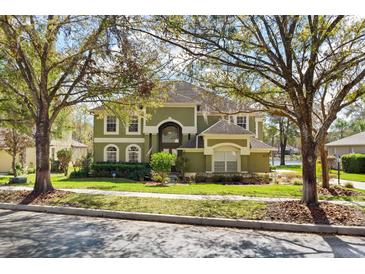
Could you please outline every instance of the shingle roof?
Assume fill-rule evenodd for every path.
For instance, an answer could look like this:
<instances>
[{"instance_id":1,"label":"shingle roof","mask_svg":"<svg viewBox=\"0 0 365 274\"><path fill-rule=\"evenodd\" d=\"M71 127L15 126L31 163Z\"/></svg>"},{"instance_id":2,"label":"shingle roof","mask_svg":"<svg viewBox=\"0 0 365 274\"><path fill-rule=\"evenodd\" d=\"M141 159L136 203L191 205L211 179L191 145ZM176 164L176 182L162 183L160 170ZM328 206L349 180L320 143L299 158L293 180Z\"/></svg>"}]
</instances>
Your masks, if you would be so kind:
<instances>
[{"instance_id":1,"label":"shingle roof","mask_svg":"<svg viewBox=\"0 0 365 274\"><path fill-rule=\"evenodd\" d=\"M71 147L83 148L87 148L87 145L84 144L75 140L72 140L71 143Z\"/></svg>"},{"instance_id":2,"label":"shingle roof","mask_svg":"<svg viewBox=\"0 0 365 274\"><path fill-rule=\"evenodd\" d=\"M201 135L208 134L238 134L251 135L255 135L251 131L247 130L242 127L229 122L227 120L221 119L210 127L200 133Z\"/></svg>"},{"instance_id":3,"label":"shingle roof","mask_svg":"<svg viewBox=\"0 0 365 274\"><path fill-rule=\"evenodd\" d=\"M227 98L217 95L213 92L184 81L172 81L171 89L168 93L166 103L188 103L197 104L201 106L200 108L202 112L225 112L230 113L243 112L249 108L241 103L230 100ZM102 105L92 109L92 111L97 110L103 109Z\"/></svg>"},{"instance_id":4,"label":"shingle roof","mask_svg":"<svg viewBox=\"0 0 365 274\"><path fill-rule=\"evenodd\" d=\"M326 144L326 146L337 146L356 145L365 145L365 131L342 139Z\"/></svg>"},{"instance_id":5,"label":"shingle roof","mask_svg":"<svg viewBox=\"0 0 365 274\"><path fill-rule=\"evenodd\" d=\"M258 149L268 149L272 150L277 149L265 143L264 142L253 137L252 137L250 142L251 148Z\"/></svg>"}]
</instances>

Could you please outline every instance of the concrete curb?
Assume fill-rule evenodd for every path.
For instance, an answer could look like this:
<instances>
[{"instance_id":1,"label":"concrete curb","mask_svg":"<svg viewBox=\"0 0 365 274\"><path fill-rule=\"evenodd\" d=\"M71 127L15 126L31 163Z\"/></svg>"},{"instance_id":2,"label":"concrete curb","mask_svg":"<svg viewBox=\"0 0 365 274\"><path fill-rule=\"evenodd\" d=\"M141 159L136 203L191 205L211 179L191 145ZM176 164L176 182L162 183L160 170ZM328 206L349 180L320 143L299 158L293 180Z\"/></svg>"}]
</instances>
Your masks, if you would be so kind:
<instances>
[{"instance_id":1,"label":"concrete curb","mask_svg":"<svg viewBox=\"0 0 365 274\"><path fill-rule=\"evenodd\" d=\"M354 227L334 225L303 224L299 224L280 222L258 221L252 220L241 220L221 218L215 218L199 217L157 214L132 212L112 211L108 210L90 209L36 205L28 205L5 203L0 203L0 209L19 211L26 211L48 213L71 215L95 217L111 218L132 220L161 222L183 224L209 226L255 229L309 233L320 233L339 234L357 236L365 236L365 227Z\"/></svg>"}]
</instances>

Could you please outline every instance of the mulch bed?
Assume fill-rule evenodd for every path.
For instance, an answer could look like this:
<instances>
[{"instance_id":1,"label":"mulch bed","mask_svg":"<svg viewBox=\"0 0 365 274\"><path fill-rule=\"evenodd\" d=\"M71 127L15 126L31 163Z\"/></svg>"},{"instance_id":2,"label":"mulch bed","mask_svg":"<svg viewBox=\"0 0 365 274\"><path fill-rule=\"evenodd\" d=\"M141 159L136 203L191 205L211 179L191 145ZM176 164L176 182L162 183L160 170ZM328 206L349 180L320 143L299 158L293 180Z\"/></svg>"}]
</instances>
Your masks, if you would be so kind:
<instances>
[{"instance_id":1,"label":"mulch bed","mask_svg":"<svg viewBox=\"0 0 365 274\"><path fill-rule=\"evenodd\" d=\"M62 197L66 196L68 192L63 191L59 190L57 190L44 194L39 195L35 195L30 191L0 191L0 202L10 203L25 204L48 204L49 201L55 198Z\"/></svg>"},{"instance_id":2,"label":"mulch bed","mask_svg":"<svg viewBox=\"0 0 365 274\"><path fill-rule=\"evenodd\" d=\"M354 207L323 202L316 207L312 207L302 204L298 201L287 201L283 202L270 203L267 208L267 220L278 221L297 223L327 224L336 225L365 226L365 212L359 208Z\"/></svg>"},{"instance_id":3,"label":"mulch bed","mask_svg":"<svg viewBox=\"0 0 365 274\"><path fill-rule=\"evenodd\" d=\"M324 195L341 196L358 196L362 194L363 193L357 192L352 190L337 186L332 186L328 189L324 188L320 186L317 186L318 192L318 194Z\"/></svg>"}]
</instances>

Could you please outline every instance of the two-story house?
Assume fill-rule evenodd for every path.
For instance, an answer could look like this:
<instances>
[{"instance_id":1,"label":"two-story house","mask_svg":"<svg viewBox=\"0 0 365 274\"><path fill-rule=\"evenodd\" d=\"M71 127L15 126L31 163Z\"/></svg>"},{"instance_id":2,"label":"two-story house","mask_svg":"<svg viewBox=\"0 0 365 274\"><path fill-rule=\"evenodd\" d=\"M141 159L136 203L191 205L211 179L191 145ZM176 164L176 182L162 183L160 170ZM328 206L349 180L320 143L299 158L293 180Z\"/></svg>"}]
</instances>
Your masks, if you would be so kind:
<instances>
[{"instance_id":1,"label":"two-story house","mask_svg":"<svg viewBox=\"0 0 365 274\"><path fill-rule=\"evenodd\" d=\"M229 110L216 109L215 102L212 98L212 93L182 81L176 81L164 105L153 109L145 108L146 113L151 113L149 120L141 117L131 117L128 124L121 123L115 116L111 115L98 116L99 107L93 110L94 116L94 158L96 162L148 162L151 154L155 152L162 151L176 154L187 159L187 175L192 175L198 172L215 173L246 173L269 172L269 156L273 148L263 142L263 121L262 114L256 113L246 113L240 112L236 115L227 115ZM223 106L228 108L233 103L226 100Z\"/></svg>"}]
</instances>

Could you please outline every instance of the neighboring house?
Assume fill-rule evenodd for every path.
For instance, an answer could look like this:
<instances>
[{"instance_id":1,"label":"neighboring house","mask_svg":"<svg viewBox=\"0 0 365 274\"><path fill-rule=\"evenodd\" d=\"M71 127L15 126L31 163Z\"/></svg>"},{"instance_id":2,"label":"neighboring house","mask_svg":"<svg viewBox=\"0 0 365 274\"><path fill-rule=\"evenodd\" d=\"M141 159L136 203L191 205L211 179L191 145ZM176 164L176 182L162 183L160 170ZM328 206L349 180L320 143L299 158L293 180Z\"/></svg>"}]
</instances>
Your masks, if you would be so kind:
<instances>
[{"instance_id":1,"label":"neighboring house","mask_svg":"<svg viewBox=\"0 0 365 274\"><path fill-rule=\"evenodd\" d=\"M50 159L57 159L57 151L64 149L72 149L72 162L76 162L75 161L87 155L87 146L83 144L72 139L70 131L61 139L52 139L50 146ZM11 160L12 162L11 156L5 151L0 149L0 172L3 173L8 172L11 168ZM28 147L25 151L22 158L23 158L25 166L35 166L36 162L36 154L35 147ZM4 129L0 128L0 142L3 142L3 137Z\"/></svg>"},{"instance_id":2,"label":"neighboring house","mask_svg":"<svg viewBox=\"0 0 365 274\"><path fill-rule=\"evenodd\" d=\"M365 132L361 132L361 133L356 134L336 141L326 144L326 146L328 150L328 154L331 156L341 157L343 154L356 153L361 153L365 154Z\"/></svg>"},{"instance_id":3,"label":"neighboring house","mask_svg":"<svg viewBox=\"0 0 365 274\"><path fill-rule=\"evenodd\" d=\"M220 112L237 109L237 104L219 97L213 98L212 93L185 82L176 81L173 88L169 93L168 99L162 107L152 109L146 108L145 112L152 115L148 120L141 117L132 117L128 125L121 122L113 115L103 116L97 114L101 107L93 109L94 119L94 158L96 162L148 162L152 152L164 151L184 157L188 160L187 169L187 175L192 175L198 172L229 172L233 173L237 172L250 173L270 171L269 162L269 156L273 148L263 142L263 121L262 114L256 113L245 113L234 115L225 115ZM220 111L216 109L221 101Z\"/></svg>"}]
</instances>

